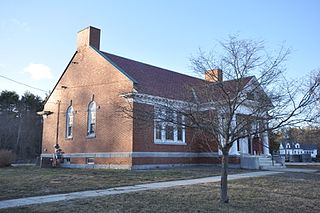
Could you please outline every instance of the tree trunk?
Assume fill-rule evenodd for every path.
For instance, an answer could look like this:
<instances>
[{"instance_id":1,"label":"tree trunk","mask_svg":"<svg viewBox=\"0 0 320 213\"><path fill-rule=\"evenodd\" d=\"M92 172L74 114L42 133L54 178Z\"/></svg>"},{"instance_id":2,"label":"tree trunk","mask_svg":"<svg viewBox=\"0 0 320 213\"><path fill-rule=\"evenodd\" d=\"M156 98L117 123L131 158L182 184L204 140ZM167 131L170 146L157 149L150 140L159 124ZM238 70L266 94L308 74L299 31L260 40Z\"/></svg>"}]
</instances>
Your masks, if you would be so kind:
<instances>
[{"instance_id":1,"label":"tree trunk","mask_svg":"<svg viewBox=\"0 0 320 213\"><path fill-rule=\"evenodd\" d=\"M227 150L223 150L222 165L221 183L220 201L222 203L227 203L229 202L228 191L228 165L229 151Z\"/></svg>"}]
</instances>

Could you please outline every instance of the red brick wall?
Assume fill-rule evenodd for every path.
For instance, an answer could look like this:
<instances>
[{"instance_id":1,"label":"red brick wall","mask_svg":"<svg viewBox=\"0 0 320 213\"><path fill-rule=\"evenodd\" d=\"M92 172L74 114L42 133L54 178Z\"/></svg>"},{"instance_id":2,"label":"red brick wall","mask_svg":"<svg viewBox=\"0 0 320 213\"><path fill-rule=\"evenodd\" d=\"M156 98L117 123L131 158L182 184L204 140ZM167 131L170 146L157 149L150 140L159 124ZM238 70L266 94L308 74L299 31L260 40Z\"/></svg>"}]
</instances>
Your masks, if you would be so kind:
<instances>
[{"instance_id":1,"label":"red brick wall","mask_svg":"<svg viewBox=\"0 0 320 213\"><path fill-rule=\"evenodd\" d=\"M68 153L107 152L132 152L132 119L126 118L118 112L119 104L125 104L124 99L118 95L124 92L130 92L133 88L133 84L129 79L116 69L92 48L85 47L79 49L74 58L58 83L47 102L44 110L54 111L53 114L44 119L43 144L43 153L53 153L54 149L56 132L57 110L58 106L56 101L60 100L59 138L58 142L61 147L63 152ZM87 138L87 109L88 105L92 99L93 95L97 106L96 121L96 138ZM74 110L73 139L65 139L66 129L66 112L71 100ZM65 90L62 86L68 87Z\"/></svg>"}]
</instances>

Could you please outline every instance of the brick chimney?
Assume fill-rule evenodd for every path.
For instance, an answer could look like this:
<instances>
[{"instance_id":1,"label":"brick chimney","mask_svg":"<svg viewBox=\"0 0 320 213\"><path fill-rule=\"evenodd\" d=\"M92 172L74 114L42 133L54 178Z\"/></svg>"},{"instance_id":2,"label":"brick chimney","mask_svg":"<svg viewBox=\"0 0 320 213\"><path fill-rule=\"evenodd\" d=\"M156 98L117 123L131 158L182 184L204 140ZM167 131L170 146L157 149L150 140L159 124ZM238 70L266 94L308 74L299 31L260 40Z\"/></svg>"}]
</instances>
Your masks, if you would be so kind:
<instances>
[{"instance_id":1,"label":"brick chimney","mask_svg":"<svg viewBox=\"0 0 320 213\"><path fill-rule=\"evenodd\" d=\"M215 82L222 82L223 80L223 71L220 69L212 69L214 70L209 70L205 72L205 79L206 81Z\"/></svg>"},{"instance_id":2,"label":"brick chimney","mask_svg":"<svg viewBox=\"0 0 320 213\"><path fill-rule=\"evenodd\" d=\"M77 50L81 49L81 48L90 46L94 47L99 50L100 48L100 29L90 26L82 30L77 33Z\"/></svg>"}]
</instances>

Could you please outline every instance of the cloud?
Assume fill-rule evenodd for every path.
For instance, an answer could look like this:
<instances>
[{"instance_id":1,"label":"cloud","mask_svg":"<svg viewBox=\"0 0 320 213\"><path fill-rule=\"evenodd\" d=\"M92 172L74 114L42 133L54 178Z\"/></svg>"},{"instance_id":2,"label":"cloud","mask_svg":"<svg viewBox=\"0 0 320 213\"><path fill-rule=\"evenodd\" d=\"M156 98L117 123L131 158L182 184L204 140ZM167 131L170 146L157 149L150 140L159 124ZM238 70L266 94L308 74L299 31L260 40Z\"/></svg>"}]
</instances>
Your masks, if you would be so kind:
<instances>
[{"instance_id":1,"label":"cloud","mask_svg":"<svg viewBox=\"0 0 320 213\"><path fill-rule=\"evenodd\" d=\"M39 64L31 63L23 70L27 73L30 74L31 79L34 80L51 79L53 76L50 68L47 66L43 64Z\"/></svg>"},{"instance_id":2,"label":"cloud","mask_svg":"<svg viewBox=\"0 0 320 213\"><path fill-rule=\"evenodd\" d=\"M0 25L0 29L2 33L6 32L7 33L21 32L21 30L24 31L30 31L30 26L27 22L14 18L12 19L1 20Z\"/></svg>"}]
</instances>

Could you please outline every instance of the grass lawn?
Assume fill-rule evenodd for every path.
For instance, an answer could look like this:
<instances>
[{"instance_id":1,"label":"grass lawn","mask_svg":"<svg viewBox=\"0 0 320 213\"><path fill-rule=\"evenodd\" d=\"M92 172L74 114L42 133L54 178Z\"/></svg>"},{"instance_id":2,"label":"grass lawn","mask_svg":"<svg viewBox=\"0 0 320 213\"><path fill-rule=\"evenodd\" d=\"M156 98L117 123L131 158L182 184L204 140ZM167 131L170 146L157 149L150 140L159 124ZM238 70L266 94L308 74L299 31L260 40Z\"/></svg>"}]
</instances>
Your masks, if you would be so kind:
<instances>
[{"instance_id":1,"label":"grass lawn","mask_svg":"<svg viewBox=\"0 0 320 213\"><path fill-rule=\"evenodd\" d=\"M102 189L120 186L132 185L140 183L145 183L165 181L169 180L188 179L220 175L220 168L218 167L189 168L162 170L133 171L125 170L88 169L45 168L41 169L33 166L27 167L20 167L0 168L0 200L33 196L77 191L81 191L93 189ZM248 172L246 170L234 169L230 169L230 173Z\"/></svg>"},{"instance_id":2,"label":"grass lawn","mask_svg":"<svg viewBox=\"0 0 320 213\"><path fill-rule=\"evenodd\" d=\"M215 183L172 188L168 189L148 191L95 198L61 202L42 205L36 205L19 208L6 209L6 212L20 213L21 212L238 212L298 212L320 212L320 205L319 201L320 193L320 173L284 173L278 175L230 181L229 186L230 203L222 205L219 202L219 183Z\"/></svg>"},{"instance_id":3,"label":"grass lawn","mask_svg":"<svg viewBox=\"0 0 320 213\"><path fill-rule=\"evenodd\" d=\"M311 169L320 170L320 164L318 165L311 165L313 164L309 165L308 164L304 165L286 165L287 168L298 168L307 169Z\"/></svg>"}]
</instances>

